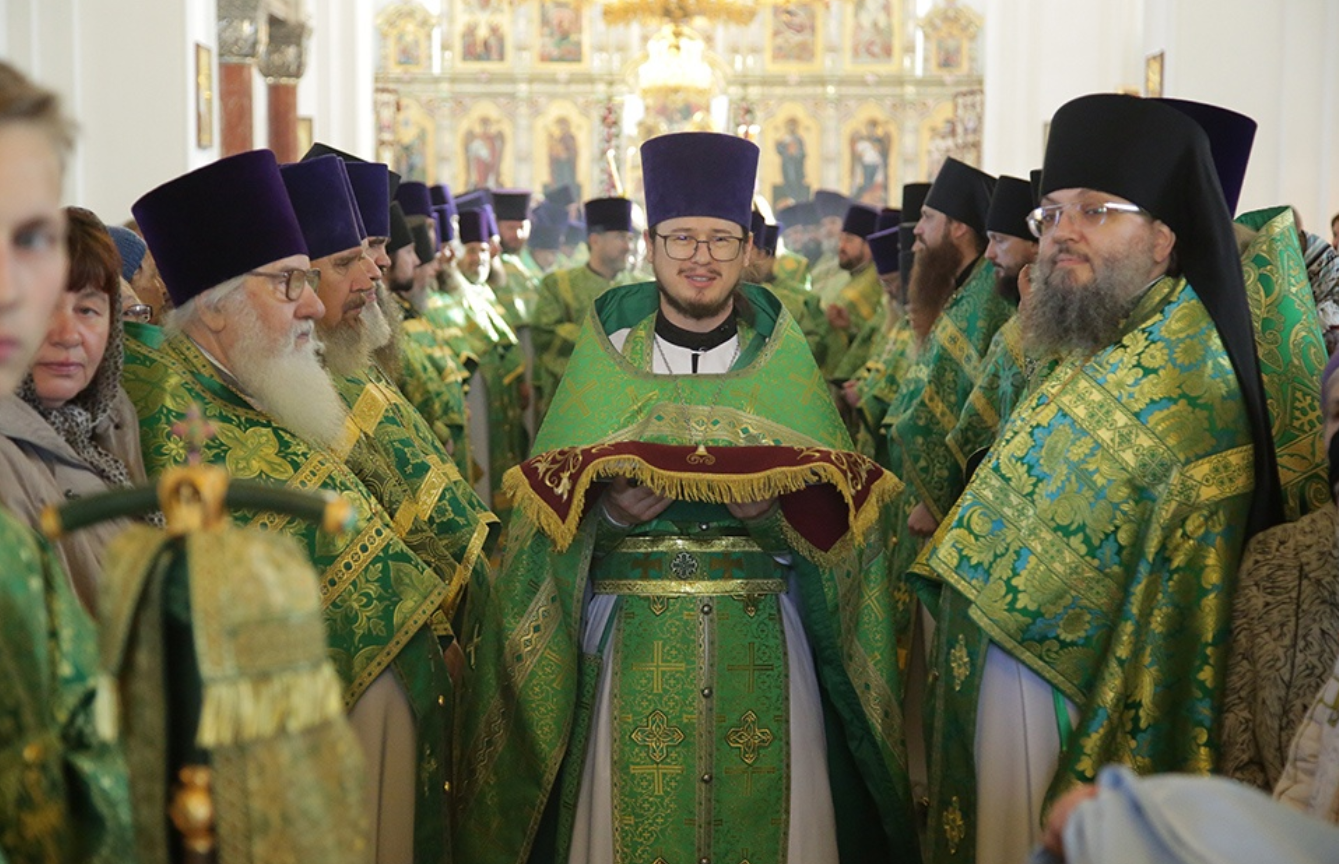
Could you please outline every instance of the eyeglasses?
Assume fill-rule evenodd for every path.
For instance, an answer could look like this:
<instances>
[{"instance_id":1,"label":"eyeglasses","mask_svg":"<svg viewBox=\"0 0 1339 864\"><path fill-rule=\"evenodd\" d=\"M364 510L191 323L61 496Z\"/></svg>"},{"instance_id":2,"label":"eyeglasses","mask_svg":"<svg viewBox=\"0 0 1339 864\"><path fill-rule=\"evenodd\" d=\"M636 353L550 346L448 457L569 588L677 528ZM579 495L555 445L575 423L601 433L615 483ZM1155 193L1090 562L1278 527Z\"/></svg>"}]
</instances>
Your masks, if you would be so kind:
<instances>
[{"instance_id":1,"label":"eyeglasses","mask_svg":"<svg viewBox=\"0 0 1339 864\"><path fill-rule=\"evenodd\" d=\"M1081 230L1094 229L1104 225L1110 213L1121 213L1151 215L1135 204L1106 201L1099 203L1074 202L1039 206L1027 214L1026 221L1030 231L1036 238L1041 238L1056 228L1066 210L1073 210Z\"/></svg>"},{"instance_id":2,"label":"eyeglasses","mask_svg":"<svg viewBox=\"0 0 1339 864\"><path fill-rule=\"evenodd\" d=\"M287 301L292 302L297 301L301 296L305 287L310 287L314 292L318 288L320 281L320 269L291 269L278 272L258 271L249 271L248 275L260 277L271 280L275 287L280 290Z\"/></svg>"},{"instance_id":3,"label":"eyeglasses","mask_svg":"<svg viewBox=\"0 0 1339 864\"><path fill-rule=\"evenodd\" d=\"M125 306L122 310L122 319L126 321L132 321L146 323L152 319L153 309L151 305L140 303Z\"/></svg>"},{"instance_id":4,"label":"eyeglasses","mask_svg":"<svg viewBox=\"0 0 1339 864\"><path fill-rule=\"evenodd\" d=\"M687 234L676 233L674 234L652 234L663 241L666 253L671 259L681 261L690 260L695 256L700 245L706 245L710 257L717 262L733 261L740 256L745 238L734 236L715 236L704 239L699 239Z\"/></svg>"}]
</instances>

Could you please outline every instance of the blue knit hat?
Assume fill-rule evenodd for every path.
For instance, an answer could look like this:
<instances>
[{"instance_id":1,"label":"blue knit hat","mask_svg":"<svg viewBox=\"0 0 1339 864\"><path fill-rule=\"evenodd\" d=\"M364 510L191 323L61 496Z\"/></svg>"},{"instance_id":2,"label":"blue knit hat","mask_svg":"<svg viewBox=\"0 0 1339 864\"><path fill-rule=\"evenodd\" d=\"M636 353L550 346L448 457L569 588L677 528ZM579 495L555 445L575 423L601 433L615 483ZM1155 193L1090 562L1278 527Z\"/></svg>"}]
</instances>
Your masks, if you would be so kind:
<instances>
[{"instance_id":1,"label":"blue knit hat","mask_svg":"<svg viewBox=\"0 0 1339 864\"><path fill-rule=\"evenodd\" d=\"M168 182L143 195L131 208L174 304L180 307L205 291L255 269L293 255L307 255L309 250L272 150L254 150L218 160Z\"/></svg>"},{"instance_id":2,"label":"blue knit hat","mask_svg":"<svg viewBox=\"0 0 1339 864\"><path fill-rule=\"evenodd\" d=\"M746 139L717 133L686 132L663 135L646 141L641 147L642 168L648 223L652 228L667 220L682 217L713 217L730 221L747 230L750 222L760 148Z\"/></svg>"},{"instance_id":3,"label":"blue knit hat","mask_svg":"<svg viewBox=\"0 0 1339 864\"><path fill-rule=\"evenodd\" d=\"M120 226L113 225L106 227L119 253L122 265L121 270L122 277L129 283L140 267L147 250L144 240L132 231Z\"/></svg>"}]
</instances>

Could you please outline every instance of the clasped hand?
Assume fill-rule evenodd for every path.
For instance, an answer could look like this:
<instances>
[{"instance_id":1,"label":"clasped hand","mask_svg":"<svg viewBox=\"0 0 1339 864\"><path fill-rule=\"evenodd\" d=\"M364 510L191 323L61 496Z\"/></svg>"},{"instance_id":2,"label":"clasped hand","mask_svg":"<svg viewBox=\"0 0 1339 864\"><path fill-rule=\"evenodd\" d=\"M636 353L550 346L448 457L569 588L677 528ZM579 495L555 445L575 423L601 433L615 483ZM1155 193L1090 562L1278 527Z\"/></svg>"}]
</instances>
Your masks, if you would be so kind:
<instances>
[{"instance_id":1,"label":"clasped hand","mask_svg":"<svg viewBox=\"0 0 1339 864\"><path fill-rule=\"evenodd\" d=\"M622 525L633 526L651 520L663 513L674 500L658 494L649 488L625 477L616 477L603 496L603 506L610 519ZM753 520L765 515L776 503L777 499L773 497L761 501L741 503L727 503L727 508L734 517L743 520Z\"/></svg>"}]
</instances>

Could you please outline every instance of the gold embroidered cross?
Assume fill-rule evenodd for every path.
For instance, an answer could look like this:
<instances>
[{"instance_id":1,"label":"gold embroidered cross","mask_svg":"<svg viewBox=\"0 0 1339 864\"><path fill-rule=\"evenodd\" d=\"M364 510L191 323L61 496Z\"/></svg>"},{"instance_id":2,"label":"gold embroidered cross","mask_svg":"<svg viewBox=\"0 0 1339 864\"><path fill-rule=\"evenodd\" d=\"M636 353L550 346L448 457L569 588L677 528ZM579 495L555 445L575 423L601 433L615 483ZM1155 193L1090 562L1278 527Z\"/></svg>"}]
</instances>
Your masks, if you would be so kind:
<instances>
[{"instance_id":1,"label":"gold embroidered cross","mask_svg":"<svg viewBox=\"0 0 1339 864\"><path fill-rule=\"evenodd\" d=\"M747 693L753 694L755 687L755 675L760 672L772 672L776 667L772 664L759 664L756 660L756 643L751 641L748 645L748 664L728 664L726 668L730 672L746 672L748 676Z\"/></svg>"},{"instance_id":2,"label":"gold embroidered cross","mask_svg":"<svg viewBox=\"0 0 1339 864\"><path fill-rule=\"evenodd\" d=\"M644 725L635 729L631 736L634 743L647 747L652 761L658 763L662 762L668 754L668 749L681 743L685 738L684 734L679 728L669 725L667 715L656 709L648 715Z\"/></svg>"},{"instance_id":3,"label":"gold embroidered cross","mask_svg":"<svg viewBox=\"0 0 1339 864\"><path fill-rule=\"evenodd\" d=\"M730 729L726 736L727 744L739 751L739 756L745 764L751 765L756 761L760 750L771 744L775 738L769 729L759 727L757 715L750 709L741 718L741 726Z\"/></svg>"},{"instance_id":4,"label":"gold embroidered cross","mask_svg":"<svg viewBox=\"0 0 1339 864\"><path fill-rule=\"evenodd\" d=\"M650 671L653 677L653 692L658 694L663 692L663 674L671 672L683 672L687 669L684 663L671 663L666 661L663 656L663 648L664 644L662 640L656 640L653 644L653 663L632 663L632 669L639 672Z\"/></svg>"}]
</instances>

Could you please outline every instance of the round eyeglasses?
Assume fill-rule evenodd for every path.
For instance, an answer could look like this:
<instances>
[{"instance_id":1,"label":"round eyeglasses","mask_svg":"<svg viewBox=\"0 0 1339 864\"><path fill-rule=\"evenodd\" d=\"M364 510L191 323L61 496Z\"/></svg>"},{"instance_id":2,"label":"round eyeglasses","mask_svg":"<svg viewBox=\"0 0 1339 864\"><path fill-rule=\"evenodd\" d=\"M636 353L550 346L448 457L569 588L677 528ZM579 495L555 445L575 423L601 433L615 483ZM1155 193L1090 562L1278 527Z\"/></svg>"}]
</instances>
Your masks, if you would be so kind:
<instances>
[{"instance_id":1,"label":"round eyeglasses","mask_svg":"<svg viewBox=\"0 0 1339 864\"><path fill-rule=\"evenodd\" d=\"M296 301L301 297L304 287L311 287L313 291L317 290L320 280L320 269L290 269L276 272L264 271L249 271L248 275L269 279L289 303Z\"/></svg>"},{"instance_id":2,"label":"round eyeglasses","mask_svg":"<svg viewBox=\"0 0 1339 864\"><path fill-rule=\"evenodd\" d=\"M1039 206L1027 214L1026 221L1029 229L1035 237L1040 238L1048 234L1056 228L1066 211L1072 211L1080 227L1085 230L1097 228L1105 224L1109 215L1115 213L1152 215L1137 205L1129 203L1107 201L1105 202L1072 202Z\"/></svg>"},{"instance_id":3,"label":"round eyeglasses","mask_svg":"<svg viewBox=\"0 0 1339 864\"><path fill-rule=\"evenodd\" d=\"M701 245L706 245L709 257L718 262L732 261L739 257L743 247L744 237L724 235L700 239L688 234L674 233L670 234L652 234L662 240L667 256L674 260L684 261L692 259Z\"/></svg>"}]
</instances>

